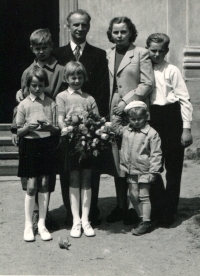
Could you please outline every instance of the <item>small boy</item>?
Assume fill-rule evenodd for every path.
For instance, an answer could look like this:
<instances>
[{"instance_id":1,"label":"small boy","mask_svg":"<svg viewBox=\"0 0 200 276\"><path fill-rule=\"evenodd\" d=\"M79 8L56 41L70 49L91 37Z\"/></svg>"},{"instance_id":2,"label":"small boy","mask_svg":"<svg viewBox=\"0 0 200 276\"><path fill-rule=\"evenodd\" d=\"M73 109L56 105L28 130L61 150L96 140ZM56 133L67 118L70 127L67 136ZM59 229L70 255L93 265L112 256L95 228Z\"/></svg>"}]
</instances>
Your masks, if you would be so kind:
<instances>
[{"instance_id":1,"label":"small boy","mask_svg":"<svg viewBox=\"0 0 200 276\"><path fill-rule=\"evenodd\" d=\"M165 203L165 207L164 218L162 219L164 227L168 227L173 223L175 213L176 215L179 200L181 179L182 170L184 155L184 148L190 146L192 143L191 126L193 109L190 101L190 97L186 85L178 68L164 60L165 57L169 50L168 48L170 41L169 37L165 34L160 33L156 33L149 36L146 42L153 65L155 77L155 87L150 96L150 114L151 126L159 133L162 142L163 164L165 164L166 174Z\"/></svg>"},{"instance_id":2,"label":"small boy","mask_svg":"<svg viewBox=\"0 0 200 276\"><path fill-rule=\"evenodd\" d=\"M148 115L147 114L147 105L141 101L134 101L125 106L124 112L127 113L129 123L126 127L122 125L122 117L115 116L112 124L114 132L118 135L122 136L122 144L120 154L120 168L127 173L127 182L129 185L129 197L140 219L140 223L136 228L131 231L133 235L141 235L146 233L150 230L151 224L150 222L151 218L151 205L149 197L149 192L151 185L155 180L156 176L159 172L162 165L161 141L158 134L147 122Z\"/></svg>"},{"instance_id":3,"label":"small boy","mask_svg":"<svg viewBox=\"0 0 200 276\"><path fill-rule=\"evenodd\" d=\"M35 55L36 59L34 61L23 73L21 80L21 89L17 92L16 96L16 100L19 102L25 98L29 95L29 90L26 86L26 81L27 73L36 65L44 69L45 72L47 73L49 84L45 89L45 94L55 100L56 95L60 92L65 89L64 85L66 85L62 82L63 78L63 71L64 67L58 64L58 62L52 55L51 57L51 52L53 48L53 44L51 34L48 29L38 29L33 32L30 37L30 46L31 50ZM12 138L13 144L17 146L18 138L16 132L17 127L15 122L16 118L17 108L15 108L14 113L12 127L11 126ZM48 211L46 219L47 228L51 230L55 230L60 229L56 222L52 219ZM49 182L49 193L53 192L55 188L56 176L51 174ZM21 180L23 186L26 190L27 182L23 177ZM33 216L33 220L37 220L38 216L38 212L34 212Z\"/></svg>"}]
</instances>

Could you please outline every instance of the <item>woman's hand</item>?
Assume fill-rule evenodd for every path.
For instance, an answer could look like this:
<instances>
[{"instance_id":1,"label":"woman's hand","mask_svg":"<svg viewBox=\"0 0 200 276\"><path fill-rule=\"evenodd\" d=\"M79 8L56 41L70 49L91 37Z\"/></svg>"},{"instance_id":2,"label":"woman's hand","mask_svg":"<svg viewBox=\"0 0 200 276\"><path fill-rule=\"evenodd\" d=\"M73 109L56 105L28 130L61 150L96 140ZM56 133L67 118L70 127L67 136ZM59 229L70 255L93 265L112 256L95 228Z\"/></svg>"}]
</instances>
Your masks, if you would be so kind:
<instances>
[{"instance_id":1,"label":"woman's hand","mask_svg":"<svg viewBox=\"0 0 200 276\"><path fill-rule=\"evenodd\" d=\"M184 128L183 131L181 138L181 144L185 147L187 147L191 145L193 141L191 131L191 129Z\"/></svg>"},{"instance_id":2,"label":"woman's hand","mask_svg":"<svg viewBox=\"0 0 200 276\"><path fill-rule=\"evenodd\" d=\"M114 114L119 116L120 115L122 114L126 105L127 104L123 101L120 101L118 105L119 106L114 106L113 111Z\"/></svg>"}]
</instances>

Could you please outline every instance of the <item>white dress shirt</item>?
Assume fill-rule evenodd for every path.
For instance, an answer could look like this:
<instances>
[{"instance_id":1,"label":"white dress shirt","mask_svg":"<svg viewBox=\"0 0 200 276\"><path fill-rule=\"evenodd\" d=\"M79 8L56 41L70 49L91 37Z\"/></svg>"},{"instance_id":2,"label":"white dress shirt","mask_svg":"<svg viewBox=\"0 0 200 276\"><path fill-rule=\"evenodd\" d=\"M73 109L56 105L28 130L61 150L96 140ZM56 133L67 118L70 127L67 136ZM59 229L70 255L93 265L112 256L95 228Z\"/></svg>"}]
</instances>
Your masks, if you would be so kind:
<instances>
[{"instance_id":1,"label":"white dress shirt","mask_svg":"<svg viewBox=\"0 0 200 276\"><path fill-rule=\"evenodd\" d=\"M164 60L161 64L155 65L154 66L155 84L154 91L150 95L150 103L154 105L158 105L162 106L174 103L179 101L181 108L181 114L183 122L183 128L191 128L192 116L193 109L192 105L190 101L190 97L185 83L182 77L180 70L175 66L169 63Z\"/></svg>"},{"instance_id":2,"label":"white dress shirt","mask_svg":"<svg viewBox=\"0 0 200 276\"><path fill-rule=\"evenodd\" d=\"M71 48L74 55L75 55L76 49L77 44L76 44L72 41L70 41ZM80 44L79 43L80 49L80 57L83 53L83 51L85 47L86 43L86 40L84 43Z\"/></svg>"}]
</instances>

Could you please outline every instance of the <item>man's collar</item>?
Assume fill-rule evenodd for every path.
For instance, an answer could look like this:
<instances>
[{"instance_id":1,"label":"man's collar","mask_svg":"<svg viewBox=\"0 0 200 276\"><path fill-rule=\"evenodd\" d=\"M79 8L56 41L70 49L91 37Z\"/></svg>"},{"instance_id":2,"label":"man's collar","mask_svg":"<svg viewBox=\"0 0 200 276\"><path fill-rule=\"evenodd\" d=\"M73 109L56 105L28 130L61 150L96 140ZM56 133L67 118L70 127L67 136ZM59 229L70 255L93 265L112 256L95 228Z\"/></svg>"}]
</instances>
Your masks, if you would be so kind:
<instances>
[{"instance_id":1,"label":"man's collar","mask_svg":"<svg viewBox=\"0 0 200 276\"><path fill-rule=\"evenodd\" d=\"M31 100L33 102L36 100L37 96L36 96L31 93L30 94L29 96ZM39 96L37 97L39 98L43 101L45 97L44 93L43 93Z\"/></svg>"},{"instance_id":2,"label":"man's collar","mask_svg":"<svg viewBox=\"0 0 200 276\"><path fill-rule=\"evenodd\" d=\"M82 94L82 93L81 89L75 90L69 87L68 87L67 91L68 89L68 91L71 95L75 92L77 92L81 94Z\"/></svg>"},{"instance_id":3,"label":"man's collar","mask_svg":"<svg viewBox=\"0 0 200 276\"><path fill-rule=\"evenodd\" d=\"M74 52L77 45L78 44L75 44L71 39L70 44L71 47L73 53ZM83 43L78 45L81 47L80 51L81 55L85 47L86 43L86 41Z\"/></svg>"},{"instance_id":4,"label":"man's collar","mask_svg":"<svg viewBox=\"0 0 200 276\"><path fill-rule=\"evenodd\" d=\"M146 121L146 124L140 129L134 129L134 128L130 126L130 124L127 126L129 127L128 130L131 131L144 133L146 136L149 131L150 127L150 126Z\"/></svg>"}]
</instances>

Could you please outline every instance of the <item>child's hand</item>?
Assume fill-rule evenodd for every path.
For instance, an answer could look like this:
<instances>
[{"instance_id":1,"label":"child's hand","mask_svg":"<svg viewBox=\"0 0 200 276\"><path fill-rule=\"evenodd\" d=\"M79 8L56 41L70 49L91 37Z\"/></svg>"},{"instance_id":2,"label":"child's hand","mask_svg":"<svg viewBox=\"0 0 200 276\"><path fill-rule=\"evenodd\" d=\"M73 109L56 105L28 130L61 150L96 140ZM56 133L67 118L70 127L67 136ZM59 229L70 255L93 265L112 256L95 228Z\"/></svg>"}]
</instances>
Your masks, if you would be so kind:
<instances>
[{"instance_id":1,"label":"child's hand","mask_svg":"<svg viewBox=\"0 0 200 276\"><path fill-rule=\"evenodd\" d=\"M123 101L120 101L118 105L119 106L114 106L113 111L114 114L119 116L120 115L122 114L126 105L127 104Z\"/></svg>"},{"instance_id":2,"label":"child's hand","mask_svg":"<svg viewBox=\"0 0 200 276\"><path fill-rule=\"evenodd\" d=\"M150 172L149 177L149 182L151 183L155 181L156 179L156 174L151 174Z\"/></svg>"},{"instance_id":3,"label":"child's hand","mask_svg":"<svg viewBox=\"0 0 200 276\"><path fill-rule=\"evenodd\" d=\"M42 130L49 131L53 130L52 129L52 125L48 122L47 121L45 122L40 122L40 126Z\"/></svg>"},{"instance_id":4,"label":"child's hand","mask_svg":"<svg viewBox=\"0 0 200 276\"><path fill-rule=\"evenodd\" d=\"M16 100L18 103L22 101L24 98L22 91L22 89L21 89L17 91L16 96Z\"/></svg>"},{"instance_id":5,"label":"child's hand","mask_svg":"<svg viewBox=\"0 0 200 276\"><path fill-rule=\"evenodd\" d=\"M12 143L14 146L18 146L19 140L19 138L17 134L12 134Z\"/></svg>"},{"instance_id":6,"label":"child's hand","mask_svg":"<svg viewBox=\"0 0 200 276\"><path fill-rule=\"evenodd\" d=\"M181 144L185 147L187 147L191 145L193 141L192 138L191 130L186 128L184 128L183 131L181 138Z\"/></svg>"},{"instance_id":7,"label":"child's hand","mask_svg":"<svg viewBox=\"0 0 200 276\"><path fill-rule=\"evenodd\" d=\"M38 128L39 124L35 123L28 123L26 127L28 127L28 130L31 131L36 130Z\"/></svg>"}]
</instances>

